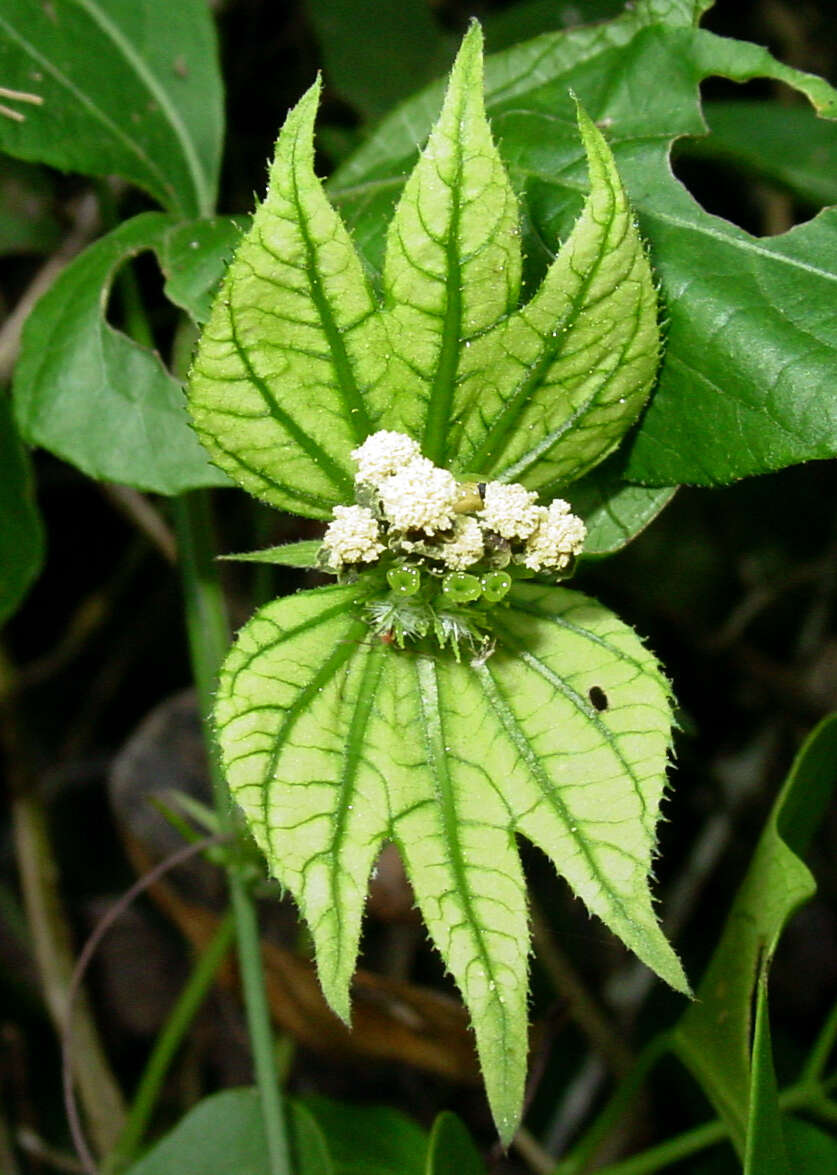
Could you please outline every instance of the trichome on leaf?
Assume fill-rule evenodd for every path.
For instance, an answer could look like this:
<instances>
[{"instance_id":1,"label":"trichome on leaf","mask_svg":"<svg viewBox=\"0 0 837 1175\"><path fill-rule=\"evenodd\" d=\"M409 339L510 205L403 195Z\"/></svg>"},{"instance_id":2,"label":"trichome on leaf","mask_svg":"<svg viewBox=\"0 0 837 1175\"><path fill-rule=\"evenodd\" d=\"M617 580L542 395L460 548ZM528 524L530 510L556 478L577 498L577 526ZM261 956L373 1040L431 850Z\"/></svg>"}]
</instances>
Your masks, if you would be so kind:
<instances>
[{"instance_id":1,"label":"trichome on leaf","mask_svg":"<svg viewBox=\"0 0 837 1175\"><path fill-rule=\"evenodd\" d=\"M269 603L244 627L221 672L215 718L228 783L274 873L295 896L311 930L323 989L336 1013L347 1019L369 873L385 841L397 843L428 928L470 1010L491 1107L501 1136L508 1141L519 1123L526 1064L529 928L516 833L541 846L576 893L637 955L679 991L689 990L681 966L659 928L648 887L670 742L670 690L661 668L630 628L595 601L553 583L569 567L583 537L557 492L605 459L635 420L649 394L660 355L656 297L650 268L607 144L580 106L577 123L588 162L591 189L581 215L532 300L519 307L521 263L518 204L482 108L482 33L473 25L455 62L439 119L408 181L390 223L379 303L352 241L312 170L317 84L289 114L278 141L268 192L227 273L199 347L190 380L190 407L197 430L216 463L246 489L279 508L330 521L320 560L343 581ZM376 479L368 475L378 434L399 434L405 460ZM523 522L504 535L505 510L516 495ZM424 617L414 633L403 620L412 599ZM461 618L458 635L433 622L441 613ZM432 484L441 516L420 514ZM549 549L545 537L562 526L567 542ZM369 642L370 626L398 639ZM549 583L520 578L526 572L547 572ZM291 546L278 562L303 559Z\"/></svg>"}]
</instances>

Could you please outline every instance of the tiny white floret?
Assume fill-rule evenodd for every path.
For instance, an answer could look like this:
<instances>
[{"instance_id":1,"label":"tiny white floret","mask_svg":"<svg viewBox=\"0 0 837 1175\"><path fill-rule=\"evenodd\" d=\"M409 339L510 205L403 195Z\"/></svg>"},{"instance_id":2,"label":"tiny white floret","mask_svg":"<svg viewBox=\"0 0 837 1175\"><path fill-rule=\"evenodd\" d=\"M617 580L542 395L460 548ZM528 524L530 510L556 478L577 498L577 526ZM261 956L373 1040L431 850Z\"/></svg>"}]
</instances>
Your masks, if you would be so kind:
<instances>
[{"instance_id":1,"label":"tiny white floret","mask_svg":"<svg viewBox=\"0 0 837 1175\"><path fill-rule=\"evenodd\" d=\"M539 522L539 512L541 508L537 506L537 494L516 483L508 484L497 482L488 482L485 487L483 506L478 513L479 518L485 527L506 539L527 539L533 534Z\"/></svg>"},{"instance_id":2,"label":"tiny white floret","mask_svg":"<svg viewBox=\"0 0 837 1175\"><path fill-rule=\"evenodd\" d=\"M357 464L358 471L356 477L357 481L378 487L384 479L396 473L406 465L420 456L420 448L416 441L404 434L387 430L381 430L369 436L358 448L353 450L351 455Z\"/></svg>"},{"instance_id":3,"label":"tiny white floret","mask_svg":"<svg viewBox=\"0 0 837 1175\"><path fill-rule=\"evenodd\" d=\"M360 506L335 506L333 519L327 527L323 541L331 565L338 569L347 564L375 562L386 548L380 540L378 523L370 509Z\"/></svg>"},{"instance_id":4,"label":"tiny white floret","mask_svg":"<svg viewBox=\"0 0 837 1175\"><path fill-rule=\"evenodd\" d=\"M378 486L382 510L390 526L396 531L420 530L430 535L448 529L454 521L454 508L459 492L458 484L451 473L435 466L429 459L420 456L415 458L394 474L383 479Z\"/></svg>"},{"instance_id":5,"label":"tiny white floret","mask_svg":"<svg viewBox=\"0 0 837 1175\"><path fill-rule=\"evenodd\" d=\"M561 571L568 567L573 557L581 552L587 531L583 520L572 513L569 503L561 499L556 499L547 507L538 507L539 517L537 528L527 541L522 560L525 566L534 571L546 570Z\"/></svg>"},{"instance_id":6,"label":"tiny white floret","mask_svg":"<svg viewBox=\"0 0 837 1175\"><path fill-rule=\"evenodd\" d=\"M473 517L458 515L455 520L452 538L439 546L439 558L448 567L454 570L464 570L481 560L485 554L484 537L482 529L479 524Z\"/></svg>"}]
</instances>

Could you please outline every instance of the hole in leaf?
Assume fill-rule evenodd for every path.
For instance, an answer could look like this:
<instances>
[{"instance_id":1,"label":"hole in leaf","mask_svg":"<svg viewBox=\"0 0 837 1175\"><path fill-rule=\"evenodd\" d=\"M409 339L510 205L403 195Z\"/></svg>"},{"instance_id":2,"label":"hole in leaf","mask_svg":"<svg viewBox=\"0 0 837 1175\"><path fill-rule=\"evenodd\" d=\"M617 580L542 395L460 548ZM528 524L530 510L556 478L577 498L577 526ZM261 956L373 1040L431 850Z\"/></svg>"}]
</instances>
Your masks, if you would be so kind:
<instances>
[{"instance_id":1,"label":"hole in leaf","mask_svg":"<svg viewBox=\"0 0 837 1175\"><path fill-rule=\"evenodd\" d=\"M710 78L701 87L704 114L710 130L706 137L680 139L674 146L671 159L674 173L707 212L727 219L755 236L773 236L810 219L826 204L837 202L837 124L817 117L805 99L790 87L763 78L741 85L719 78Z\"/></svg>"},{"instance_id":2,"label":"hole in leaf","mask_svg":"<svg viewBox=\"0 0 837 1175\"><path fill-rule=\"evenodd\" d=\"M104 316L109 324L145 345L147 341L134 329L134 322L142 330L141 318L144 314L153 337L153 347L166 357L170 354L176 323L177 313L163 293L164 279L153 252L146 251L132 259L128 259L117 271L110 289Z\"/></svg>"}]
</instances>

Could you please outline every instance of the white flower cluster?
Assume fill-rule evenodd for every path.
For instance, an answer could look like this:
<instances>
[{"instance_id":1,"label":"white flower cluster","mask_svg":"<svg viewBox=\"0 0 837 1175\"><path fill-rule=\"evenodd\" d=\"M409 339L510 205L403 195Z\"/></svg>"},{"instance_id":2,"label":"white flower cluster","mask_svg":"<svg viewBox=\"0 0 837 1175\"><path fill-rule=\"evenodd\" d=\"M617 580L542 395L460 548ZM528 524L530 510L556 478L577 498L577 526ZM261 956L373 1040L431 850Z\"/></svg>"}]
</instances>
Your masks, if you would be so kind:
<instances>
[{"instance_id":1,"label":"white flower cluster","mask_svg":"<svg viewBox=\"0 0 837 1175\"><path fill-rule=\"evenodd\" d=\"M568 503L558 498L547 507L537 505L537 495L518 484L488 482L473 486L462 485L448 472L421 455L418 444L405 434L384 430L374 433L352 453L358 470L355 480L361 505L337 507L324 536L324 555L333 571L361 563L374 563L388 548L395 554L427 558L447 569L462 571L481 562L500 567L514 562L534 571L564 571L581 550L587 532L583 521L572 513Z\"/></svg>"}]
</instances>

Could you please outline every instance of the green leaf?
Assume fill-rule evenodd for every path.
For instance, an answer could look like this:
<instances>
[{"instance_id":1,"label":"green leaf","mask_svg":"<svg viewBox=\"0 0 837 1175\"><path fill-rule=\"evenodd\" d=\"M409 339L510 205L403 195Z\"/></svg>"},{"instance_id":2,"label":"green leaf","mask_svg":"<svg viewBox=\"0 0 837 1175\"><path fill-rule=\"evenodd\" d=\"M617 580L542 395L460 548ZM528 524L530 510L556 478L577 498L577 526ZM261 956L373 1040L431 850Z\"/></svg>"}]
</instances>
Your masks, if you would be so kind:
<instances>
[{"instance_id":1,"label":"green leaf","mask_svg":"<svg viewBox=\"0 0 837 1175\"><path fill-rule=\"evenodd\" d=\"M423 1175L485 1175L485 1166L466 1128L455 1114L445 1111L438 1115L431 1130L426 1165Z\"/></svg>"},{"instance_id":2,"label":"green leaf","mask_svg":"<svg viewBox=\"0 0 837 1175\"><path fill-rule=\"evenodd\" d=\"M315 1120L326 1139L336 1175L425 1175L424 1158L427 1148L427 1139L424 1131L403 1113L389 1107L370 1107L341 1102L316 1095L303 1098L301 1104Z\"/></svg>"},{"instance_id":3,"label":"green leaf","mask_svg":"<svg viewBox=\"0 0 837 1175\"><path fill-rule=\"evenodd\" d=\"M27 319L13 387L20 433L30 444L45 447L93 477L170 495L201 486L226 484L224 477L211 467L189 424L182 387L164 368L159 357L111 326L104 317L111 285L119 268L142 251L162 247L173 221L163 213L147 213L131 219L89 247L64 270Z\"/></svg>"},{"instance_id":4,"label":"green leaf","mask_svg":"<svg viewBox=\"0 0 837 1175\"><path fill-rule=\"evenodd\" d=\"M207 217L174 225L166 232L157 251L160 266L166 277L165 293L174 304L186 310L197 324L203 324L209 317L211 305L226 268L248 222L242 217Z\"/></svg>"},{"instance_id":5,"label":"green leaf","mask_svg":"<svg viewBox=\"0 0 837 1175\"><path fill-rule=\"evenodd\" d=\"M322 545L321 540L305 540L297 542L284 544L251 552L231 554L220 556L223 560L264 563L301 568L316 568L318 564L318 555Z\"/></svg>"},{"instance_id":6,"label":"green leaf","mask_svg":"<svg viewBox=\"0 0 837 1175\"><path fill-rule=\"evenodd\" d=\"M649 265L610 151L602 136L579 105L578 123L590 170L591 192L583 211L531 302L476 340L462 360L455 415L464 423L457 459L459 466L539 490L547 497L593 468L617 445L646 402L658 366L660 345L656 295Z\"/></svg>"},{"instance_id":7,"label":"green leaf","mask_svg":"<svg viewBox=\"0 0 837 1175\"><path fill-rule=\"evenodd\" d=\"M137 1163L132 1165L127 1175L229 1175L272 1175L257 1090L248 1087L223 1091L204 1098L159 1142ZM297 1175L337 1175L322 1131L306 1107L296 1103L290 1103L289 1125Z\"/></svg>"},{"instance_id":8,"label":"green leaf","mask_svg":"<svg viewBox=\"0 0 837 1175\"><path fill-rule=\"evenodd\" d=\"M565 590L519 583L497 622L497 652L469 664L396 650L370 637L361 609L370 589L360 580L275 601L257 613L241 632L221 672L215 716L225 770L231 789L276 877L293 893L312 932L323 991L334 1010L346 1020L370 869L385 839L397 843L428 928L470 1009L491 1107L502 1138L509 1140L519 1121L527 1052L526 998L529 942L524 883L513 835L518 832L545 851L579 897L652 968L679 990L688 990L681 966L659 930L647 885L666 766L671 718L667 681L632 631L594 601ZM606 696L602 711L587 697L594 685Z\"/></svg>"},{"instance_id":9,"label":"green leaf","mask_svg":"<svg viewBox=\"0 0 837 1175\"><path fill-rule=\"evenodd\" d=\"M0 536L0 626L15 611L42 566L44 551L43 527L34 497L31 469L27 454L18 437L8 396L0 395Z\"/></svg>"},{"instance_id":10,"label":"green leaf","mask_svg":"<svg viewBox=\"0 0 837 1175\"><path fill-rule=\"evenodd\" d=\"M279 508L314 517L328 518L334 505L351 495L352 479L349 451L371 431L366 392L379 380L387 348L371 292L349 236L313 172L313 125L320 90L317 82L289 114L278 141L267 194L237 252L204 331L190 377L190 405L196 429L216 463L247 490Z\"/></svg>"},{"instance_id":11,"label":"green leaf","mask_svg":"<svg viewBox=\"0 0 837 1175\"><path fill-rule=\"evenodd\" d=\"M0 74L4 86L32 96L34 101L3 99L21 118L0 117L0 149L18 157L92 175L118 174L148 191L162 206L184 217L210 213L214 205L223 132L222 91L212 17L204 0L140 0L68 0L53 6L34 0L4 0L0 20Z\"/></svg>"},{"instance_id":12,"label":"green leaf","mask_svg":"<svg viewBox=\"0 0 837 1175\"><path fill-rule=\"evenodd\" d=\"M625 482L622 475L623 463L621 456L617 454L566 489L562 494L570 503L574 512L582 517L588 529L582 557L598 557L611 554L621 549L653 522L672 499L677 487L642 487Z\"/></svg>"},{"instance_id":13,"label":"green leaf","mask_svg":"<svg viewBox=\"0 0 837 1175\"><path fill-rule=\"evenodd\" d=\"M321 47L326 80L335 91L368 119L374 119L388 112L396 104L448 66L453 54L426 0L401 0L396 6L389 0L306 0L306 7Z\"/></svg>"},{"instance_id":14,"label":"green leaf","mask_svg":"<svg viewBox=\"0 0 837 1175\"><path fill-rule=\"evenodd\" d=\"M704 113L710 132L707 137L683 140L679 145L679 154L700 159L705 158L738 165L747 172L781 185L805 202L816 205L837 204L837 124L814 117L811 111L801 107L781 105L777 102L737 101L704 103Z\"/></svg>"},{"instance_id":15,"label":"green leaf","mask_svg":"<svg viewBox=\"0 0 837 1175\"><path fill-rule=\"evenodd\" d=\"M482 33L475 22L463 41L451 74L441 114L409 179L388 229L383 278L388 303L386 322L393 359L381 392L393 404L383 418L388 426L422 439L423 452L438 464L446 464L456 384L461 377L461 365L471 341L512 310L518 301L521 267L518 206L485 118L482 79Z\"/></svg>"},{"instance_id":16,"label":"green leaf","mask_svg":"<svg viewBox=\"0 0 837 1175\"><path fill-rule=\"evenodd\" d=\"M826 82L780 65L761 47L722 39L692 26L699 6L644 5L607 24L549 34L491 58L486 64L486 108L515 188L523 193L532 276L549 258L542 244L566 235L587 187L567 90L573 89L595 123L604 125L621 178L648 241L670 323L659 386L639 427L626 474L631 480L664 485L685 481L710 484L837 453L837 410L831 384L837 325L827 310L833 300L837 214L829 212L781 237L758 240L725 221L705 213L672 175L668 151L674 138L705 133L699 105L699 82L716 72L741 82L757 76L771 76L801 90L825 116L837 115L837 98ZM382 225L428 127L439 89L431 89L409 102L381 126L335 176L330 188L370 266L381 267L384 242Z\"/></svg>"},{"instance_id":17,"label":"green leaf","mask_svg":"<svg viewBox=\"0 0 837 1175\"><path fill-rule=\"evenodd\" d=\"M751 1076L748 1119L745 1144L744 1175L791 1175L784 1139L776 1078L773 1064L767 993L767 966L763 964L758 982L751 1068Z\"/></svg>"},{"instance_id":18,"label":"green leaf","mask_svg":"<svg viewBox=\"0 0 837 1175\"><path fill-rule=\"evenodd\" d=\"M577 225L530 304L516 312L521 270L518 206L485 118L482 95L482 39L476 23L463 40L438 119L390 220L382 279L384 305L377 307L346 229L314 176L312 137L318 87L313 87L289 116L279 139L268 195L236 253L202 339L191 377L190 405L197 430L217 463L248 490L278 506L321 518L352 494L351 448L382 425L420 438L425 455L458 470L518 479L546 494L590 469L612 450L645 403L659 358L656 300L650 271L606 143L580 108L577 118L594 185Z\"/></svg>"},{"instance_id":19,"label":"green leaf","mask_svg":"<svg viewBox=\"0 0 837 1175\"><path fill-rule=\"evenodd\" d=\"M834 761L837 756L837 715L831 715L817 726L800 750L770 816L727 919L722 936L699 987L696 1000L675 1028L675 1049L700 1082L729 1129L732 1140L743 1153L747 1122L751 1073L750 1051L753 996L760 967L769 963L787 920L817 891L812 875L801 859L820 820L835 785Z\"/></svg>"}]
</instances>

